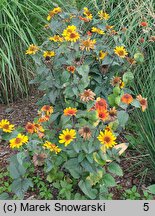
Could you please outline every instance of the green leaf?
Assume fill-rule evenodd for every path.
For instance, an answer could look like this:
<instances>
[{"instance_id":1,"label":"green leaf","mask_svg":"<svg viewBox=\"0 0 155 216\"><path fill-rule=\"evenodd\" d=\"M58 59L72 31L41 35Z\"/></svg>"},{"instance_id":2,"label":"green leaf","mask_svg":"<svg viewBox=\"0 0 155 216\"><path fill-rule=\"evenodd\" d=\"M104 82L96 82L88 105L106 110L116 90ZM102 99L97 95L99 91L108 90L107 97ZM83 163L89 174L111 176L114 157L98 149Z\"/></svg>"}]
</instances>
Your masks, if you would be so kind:
<instances>
[{"instance_id":1,"label":"green leaf","mask_svg":"<svg viewBox=\"0 0 155 216\"><path fill-rule=\"evenodd\" d=\"M95 161L100 165L102 166L106 164L106 161L103 160L97 152L94 152L93 155L94 161Z\"/></svg>"},{"instance_id":2,"label":"green leaf","mask_svg":"<svg viewBox=\"0 0 155 216\"><path fill-rule=\"evenodd\" d=\"M129 118L129 114L125 111L121 110L123 111L118 111L117 116L119 123L122 128L125 128L125 126Z\"/></svg>"},{"instance_id":3,"label":"green leaf","mask_svg":"<svg viewBox=\"0 0 155 216\"><path fill-rule=\"evenodd\" d=\"M25 179L19 178L17 179L15 179L12 184L11 186L12 192L13 192L17 195L19 199L23 199L24 198L24 194L28 189L29 187L33 187L33 184L31 180L26 178Z\"/></svg>"},{"instance_id":4,"label":"green leaf","mask_svg":"<svg viewBox=\"0 0 155 216\"><path fill-rule=\"evenodd\" d=\"M10 198L9 194L4 192L5 193L0 194L0 200L9 200Z\"/></svg>"},{"instance_id":5,"label":"green leaf","mask_svg":"<svg viewBox=\"0 0 155 216\"><path fill-rule=\"evenodd\" d=\"M84 159L81 163L82 166L85 170L86 171L93 173L95 172L95 167L92 165L94 164L92 164L86 159Z\"/></svg>"},{"instance_id":6,"label":"green leaf","mask_svg":"<svg viewBox=\"0 0 155 216\"><path fill-rule=\"evenodd\" d=\"M119 176L123 176L123 172L121 168L117 163L113 162L109 164L108 168L109 172L113 173L114 174Z\"/></svg>"},{"instance_id":7,"label":"green leaf","mask_svg":"<svg viewBox=\"0 0 155 216\"><path fill-rule=\"evenodd\" d=\"M104 182L107 187L112 187L116 186L116 183L114 178L109 174L105 174L103 177L103 180Z\"/></svg>"},{"instance_id":8,"label":"green leaf","mask_svg":"<svg viewBox=\"0 0 155 216\"><path fill-rule=\"evenodd\" d=\"M70 75L71 74L67 71L63 71L61 78L64 84L65 83L68 81L69 81Z\"/></svg>"},{"instance_id":9,"label":"green leaf","mask_svg":"<svg viewBox=\"0 0 155 216\"><path fill-rule=\"evenodd\" d=\"M90 182L87 180L85 182L82 180L81 180L78 185L79 185L79 186L83 193L89 197L90 199L94 200L96 198L97 194L97 190L96 189L92 189Z\"/></svg>"},{"instance_id":10,"label":"green leaf","mask_svg":"<svg viewBox=\"0 0 155 216\"><path fill-rule=\"evenodd\" d=\"M152 185L146 188L148 189L150 193L155 194L155 184Z\"/></svg>"},{"instance_id":11,"label":"green leaf","mask_svg":"<svg viewBox=\"0 0 155 216\"><path fill-rule=\"evenodd\" d=\"M131 105L137 108L140 108L141 106L139 101L135 99L135 100L132 101Z\"/></svg>"},{"instance_id":12,"label":"green leaf","mask_svg":"<svg viewBox=\"0 0 155 216\"><path fill-rule=\"evenodd\" d=\"M113 92L115 95L119 95L120 93L120 88L121 87L118 86L114 87Z\"/></svg>"},{"instance_id":13,"label":"green leaf","mask_svg":"<svg viewBox=\"0 0 155 216\"><path fill-rule=\"evenodd\" d=\"M101 170L100 170L96 173L90 173L90 175L86 178L89 182L90 180L90 183L92 186L95 185L101 181L99 180L101 180L103 175L103 171Z\"/></svg>"},{"instance_id":14,"label":"green leaf","mask_svg":"<svg viewBox=\"0 0 155 216\"><path fill-rule=\"evenodd\" d=\"M10 158L10 163L9 167L10 175L13 179L18 179L18 178L23 176L26 172L26 168L25 168L21 165L17 159L17 157L18 156L14 155Z\"/></svg>"}]
</instances>

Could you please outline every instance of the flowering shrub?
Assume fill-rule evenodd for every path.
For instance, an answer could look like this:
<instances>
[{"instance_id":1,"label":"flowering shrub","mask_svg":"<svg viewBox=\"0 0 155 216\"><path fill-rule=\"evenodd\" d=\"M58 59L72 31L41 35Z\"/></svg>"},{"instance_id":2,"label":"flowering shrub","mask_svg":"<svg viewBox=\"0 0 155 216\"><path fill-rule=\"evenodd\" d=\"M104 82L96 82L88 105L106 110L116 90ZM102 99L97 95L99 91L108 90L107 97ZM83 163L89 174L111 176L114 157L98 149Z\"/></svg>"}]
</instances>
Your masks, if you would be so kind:
<instances>
[{"instance_id":1,"label":"flowering shrub","mask_svg":"<svg viewBox=\"0 0 155 216\"><path fill-rule=\"evenodd\" d=\"M119 157L128 147L128 143L120 143L119 134L124 129L129 117L129 113L135 108L142 108L143 112L147 107L147 99L139 95L136 97L130 88L134 77L129 68L136 64L136 60L130 57L126 49L121 40L121 33L114 30L114 26L110 26L107 22L109 15L103 11L98 11L98 17L94 17L87 7L81 12L72 9L71 13L63 12L61 8L57 7L50 11L47 18L50 23L48 27L50 35L48 39L39 47L31 44L26 53L32 55L37 67L36 76L32 83L39 83L39 89L45 92L40 104L43 104L42 108L38 111L38 115L33 122L28 122L24 128L16 128L6 120L0 121L0 128L3 140L8 140L12 149L18 149L18 153L11 158L9 170L12 178L13 178L12 189L18 197L22 198L29 187L33 185L29 175L29 171L30 167L42 167L48 180L55 188L59 189L59 194L62 199L74 199L78 198L93 199L104 199L108 198L108 188L116 185L114 177L123 175L123 171L119 165L120 160Z\"/></svg>"}]
</instances>

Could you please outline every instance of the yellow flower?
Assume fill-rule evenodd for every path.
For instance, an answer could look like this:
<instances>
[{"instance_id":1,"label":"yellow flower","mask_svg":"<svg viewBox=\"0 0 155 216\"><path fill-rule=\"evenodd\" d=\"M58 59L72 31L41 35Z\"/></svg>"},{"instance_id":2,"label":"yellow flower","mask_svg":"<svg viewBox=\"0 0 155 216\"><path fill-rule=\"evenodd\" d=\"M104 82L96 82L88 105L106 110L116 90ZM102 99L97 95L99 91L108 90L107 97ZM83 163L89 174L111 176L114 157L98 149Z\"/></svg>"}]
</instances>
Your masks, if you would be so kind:
<instances>
[{"instance_id":1,"label":"yellow flower","mask_svg":"<svg viewBox=\"0 0 155 216\"><path fill-rule=\"evenodd\" d=\"M10 140L10 148L19 148L24 144L28 142L28 136L23 135L20 133L19 133L16 138L14 138Z\"/></svg>"},{"instance_id":2,"label":"yellow flower","mask_svg":"<svg viewBox=\"0 0 155 216\"><path fill-rule=\"evenodd\" d=\"M99 59L102 60L107 56L108 52L103 52L102 49L99 53Z\"/></svg>"},{"instance_id":3,"label":"yellow flower","mask_svg":"<svg viewBox=\"0 0 155 216\"><path fill-rule=\"evenodd\" d=\"M125 55L129 55L128 54L126 50L123 46L116 46L114 50L115 54L122 58L125 58L127 56Z\"/></svg>"},{"instance_id":4,"label":"yellow flower","mask_svg":"<svg viewBox=\"0 0 155 216\"><path fill-rule=\"evenodd\" d=\"M31 55L37 54L36 53L39 49L39 47L33 44L32 43L26 51L26 54Z\"/></svg>"},{"instance_id":5,"label":"yellow flower","mask_svg":"<svg viewBox=\"0 0 155 216\"><path fill-rule=\"evenodd\" d=\"M80 37L79 33L76 31L76 26L72 25L73 26L69 26L63 31L62 35L65 39L67 41L76 42Z\"/></svg>"},{"instance_id":6,"label":"yellow flower","mask_svg":"<svg viewBox=\"0 0 155 216\"><path fill-rule=\"evenodd\" d=\"M54 35L54 36L49 38L50 41L59 42L63 42L63 37L61 37L58 35Z\"/></svg>"},{"instance_id":7,"label":"yellow flower","mask_svg":"<svg viewBox=\"0 0 155 216\"><path fill-rule=\"evenodd\" d=\"M103 11L99 11L98 14L98 15L102 21L104 18L104 20L108 20L110 17L108 13L107 15L107 13Z\"/></svg>"},{"instance_id":8,"label":"yellow flower","mask_svg":"<svg viewBox=\"0 0 155 216\"><path fill-rule=\"evenodd\" d=\"M91 32L97 33L102 35L106 33L102 30L98 28L94 27L92 27Z\"/></svg>"},{"instance_id":9,"label":"yellow flower","mask_svg":"<svg viewBox=\"0 0 155 216\"><path fill-rule=\"evenodd\" d=\"M94 45L96 44L96 40L94 39L95 40L90 40L90 38L86 39L88 40L83 40L81 43L80 49L82 50L86 49L86 51L90 51L90 49L94 49Z\"/></svg>"},{"instance_id":10,"label":"yellow flower","mask_svg":"<svg viewBox=\"0 0 155 216\"><path fill-rule=\"evenodd\" d=\"M11 123L6 119L2 119L0 122L0 130L1 128L4 132L9 133L11 133L14 129L14 125L13 124L9 124Z\"/></svg>"},{"instance_id":11,"label":"yellow flower","mask_svg":"<svg viewBox=\"0 0 155 216\"><path fill-rule=\"evenodd\" d=\"M87 7L84 7L84 13L83 14L88 18L86 19L92 20L93 18L93 16Z\"/></svg>"},{"instance_id":12,"label":"yellow flower","mask_svg":"<svg viewBox=\"0 0 155 216\"><path fill-rule=\"evenodd\" d=\"M64 110L64 115L67 116L76 116L77 110L78 109L74 108L69 107L65 109Z\"/></svg>"},{"instance_id":13,"label":"yellow flower","mask_svg":"<svg viewBox=\"0 0 155 216\"><path fill-rule=\"evenodd\" d=\"M111 148L118 143L115 142L116 138L115 136L111 131L105 130L104 132L100 131L100 133L98 137L97 136L98 139L101 143L102 144L108 149L109 148Z\"/></svg>"},{"instance_id":14,"label":"yellow flower","mask_svg":"<svg viewBox=\"0 0 155 216\"><path fill-rule=\"evenodd\" d=\"M72 25L73 26L69 26L65 29L64 30L62 35L65 37L66 36L70 33L72 33L76 31L76 26Z\"/></svg>"},{"instance_id":15,"label":"yellow flower","mask_svg":"<svg viewBox=\"0 0 155 216\"><path fill-rule=\"evenodd\" d=\"M43 55L45 58L48 57L54 57L55 56L55 52L53 51L44 51Z\"/></svg>"},{"instance_id":16,"label":"yellow flower","mask_svg":"<svg viewBox=\"0 0 155 216\"><path fill-rule=\"evenodd\" d=\"M80 37L80 36L78 32L70 32L72 33L68 33L65 37L66 42L67 41L76 42Z\"/></svg>"},{"instance_id":17,"label":"yellow flower","mask_svg":"<svg viewBox=\"0 0 155 216\"><path fill-rule=\"evenodd\" d=\"M52 143L48 141L46 141L43 145L44 148L48 149L52 152L55 152L57 155L61 150L59 147Z\"/></svg>"},{"instance_id":18,"label":"yellow flower","mask_svg":"<svg viewBox=\"0 0 155 216\"><path fill-rule=\"evenodd\" d=\"M65 146L69 145L76 137L76 131L73 129L70 130L68 129L65 130L64 129L60 135L59 136L59 140L60 138L59 143L64 143Z\"/></svg>"},{"instance_id":19,"label":"yellow flower","mask_svg":"<svg viewBox=\"0 0 155 216\"><path fill-rule=\"evenodd\" d=\"M57 7L55 8L49 12L48 17L47 15L47 20L50 21L53 16L57 14L62 12L62 9L59 7Z\"/></svg>"}]
</instances>

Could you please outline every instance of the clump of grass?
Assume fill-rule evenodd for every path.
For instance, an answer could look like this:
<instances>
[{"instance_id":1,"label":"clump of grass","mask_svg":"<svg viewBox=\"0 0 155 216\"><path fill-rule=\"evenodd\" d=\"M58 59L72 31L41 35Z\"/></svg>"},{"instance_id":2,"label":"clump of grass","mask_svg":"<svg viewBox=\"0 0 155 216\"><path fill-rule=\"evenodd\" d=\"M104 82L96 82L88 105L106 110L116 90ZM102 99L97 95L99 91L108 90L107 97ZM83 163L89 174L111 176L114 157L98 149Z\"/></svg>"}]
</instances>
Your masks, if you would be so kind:
<instances>
[{"instance_id":1,"label":"clump of grass","mask_svg":"<svg viewBox=\"0 0 155 216\"><path fill-rule=\"evenodd\" d=\"M45 31L43 29L43 25L46 21L45 18L48 10L51 6L50 4L50 0L47 0L46 3L42 0L12 1L8 1L4 0L1 1L0 18L0 42L1 46L0 51L0 60L1 64L0 77L0 103L4 102L8 103L14 100L18 97L28 94L29 90L28 82L32 78L34 69L31 60L25 56L25 50L30 43L39 43L43 35L45 35Z\"/></svg>"}]
</instances>

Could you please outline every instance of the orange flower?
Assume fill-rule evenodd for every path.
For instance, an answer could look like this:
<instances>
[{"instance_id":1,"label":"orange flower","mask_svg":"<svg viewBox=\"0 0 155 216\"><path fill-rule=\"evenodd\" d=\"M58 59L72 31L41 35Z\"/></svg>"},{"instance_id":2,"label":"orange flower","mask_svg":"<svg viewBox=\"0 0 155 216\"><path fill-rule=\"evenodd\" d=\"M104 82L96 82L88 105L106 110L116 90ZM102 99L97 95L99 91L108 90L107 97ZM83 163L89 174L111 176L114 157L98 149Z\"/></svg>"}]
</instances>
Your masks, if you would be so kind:
<instances>
[{"instance_id":1,"label":"orange flower","mask_svg":"<svg viewBox=\"0 0 155 216\"><path fill-rule=\"evenodd\" d=\"M106 121L108 119L109 113L108 114L107 110L98 110L97 113L99 119L103 121Z\"/></svg>"},{"instance_id":2,"label":"orange flower","mask_svg":"<svg viewBox=\"0 0 155 216\"><path fill-rule=\"evenodd\" d=\"M35 125L29 122L28 122L25 127L25 128L29 134L30 132L32 135L35 131Z\"/></svg>"},{"instance_id":3,"label":"orange flower","mask_svg":"<svg viewBox=\"0 0 155 216\"><path fill-rule=\"evenodd\" d=\"M146 22L142 22L141 21L140 26L145 27L149 26L148 25L148 23Z\"/></svg>"},{"instance_id":4,"label":"orange flower","mask_svg":"<svg viewBox=\"0 0 155 216\"><path fill-rule=\"evenodd\" d=\"M39 119L38 122L40 123L44 122L49 121L50 116L46 115L42 115Z\"/></svg>"},{"instance_id":5,"label":"orange flower","mask_svg":"<svg viewBox=\"0 0 155 216\"><path fill-rule=\"evenodd\" d=\"M95 109L97 110L101 110L104 111L102 110L107 110L107 103L105 99L98 97L95 104Z\"/></svg>"},{"instance_id":6,"label":"orange flower","mask_svg":"<svg viewBox=\"0 0 155 216\"><path fill-rule=\"evenodd\" d=\"M139 41L140 43L144 43L145 41L145 39L144 38L140 38Z\"/></svg>"},{"instance_id":7,"label":"orange flower","mask_svg":"<svg viewBox=\"0 0 155 216\"><path fill-rule=\"evenodd\" d=\"M124 104L128 104L132 103L133 99L133 97L129 94L124 94L121 98L121 102L126 103Z\"/></svg>"},{"instance_id":8,"label":"orange flower","mask_svg":"<svg viewBox=\"0 0 155 216\"><path fill-rule=\"evenodd\" d=\"M82 21L87 22L91 21L90 20L84 17L80 16L78 18Z\"/></svg>"},{"instance_id":9,"label":"orange flower","mask_svg":"<svg viewBox=\"0 0 155 216\"><path fill-rule=\"evenodd\" d=\"M41 109L42 112L46 112L47 117L48 116L54 112L52 111L54 111L52 106L48 105L44 105Z\"/></svg>"},{"instance_id":10,"label":"orange flower","mask_svg":"<svg viewBox=\"0 0 155 216\"><path fill-rule=\"evenodd\" d=\"M89 36L93 36L92 35L91 31L87 31L87 35Z\"/></svg>"},{"instance_id":11,"label":"orange flower","mask_svg":"<svg viewBox=\"0 0 155 216\"><path fill-rule=\"evenodd\" d=\"M67 116L75 116L77 112L77 110L78 109L69 107L65 109L64 110L64 115Z\"/></svg>"},{"instance_id":12,"label":"orange flower","mask_svg":"<svg viewBox=\"0 0 155 216\"><path fill-rule=\"evenodd\" d=\"M138 94L137 99L139 102L142 108L143 113L144 112L148 106L147 99L148 98L143 98L140 94L139 96Z\"/></svg>"},{"instance_id":13,"label":"orange flower","mask_svg":"<svg viewBox=\"0 0 155 216\"><path fill-rule=\"evenodd\" d=\"M69 72L74 73L76 68L74 67L76 66L68 66L67 69Z\"/></svg>"}]
</instances>

